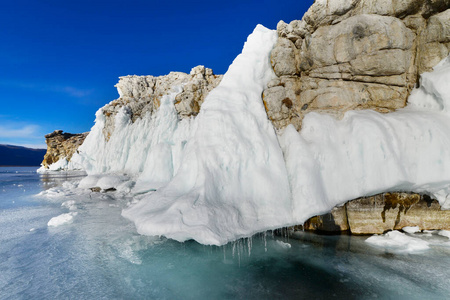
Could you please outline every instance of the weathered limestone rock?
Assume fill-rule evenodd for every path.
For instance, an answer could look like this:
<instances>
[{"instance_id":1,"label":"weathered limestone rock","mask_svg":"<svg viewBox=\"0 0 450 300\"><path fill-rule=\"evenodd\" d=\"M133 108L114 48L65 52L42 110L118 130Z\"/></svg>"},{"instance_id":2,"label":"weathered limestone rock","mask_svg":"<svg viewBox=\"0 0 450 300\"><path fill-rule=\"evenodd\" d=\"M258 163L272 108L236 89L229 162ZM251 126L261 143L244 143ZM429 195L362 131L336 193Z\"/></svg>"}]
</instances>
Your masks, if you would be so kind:
<instances>
[{"instance_id":1,"label":"weathered limestone rock","mask_svg":"<svg viewBox=\"0 0 450 300\"><path fill-rule=\"evenodd\" d=\"M430 230L439 229L450 230L450 210L441 210L438 200L434 200L425 195L421 195L412 193L385 193L369 197L360 198L347 202L344 206L336 207L329 213L319 216L312 217L297 229L334 233L348 230L353 234L380 234L390 230L400 230L404 227L413 226L417 226L422 230Z\"/></svg>"},{"instance_id":2,"label":"weathered limestone rock","mask_svg":"<svg viewBox=\"0 0 450 300\"><path fill-rule=\"evenodd\" d=\"M307 71L328 66L338 65L336 76L342 73L346 73L350 75L386 76L403 74L406 70L407 57L405 51L410 50L413 44L414 34L397 18L374 15L358 15L343 21L335 25L325 26L319 28L311 35L310 42L302 47L303 53L302 57L311 62L302 66L302 70ZM393 55L392 59L388 61L380 59L380 57L386 58L389 55ZM394 53L386 53L390 50L394 50ZM380 64L372 64L376 62Z\"/></svg>"},{"instance_id":3,"label":"weathered limestone rock","mask_svg":"<svg viewBox=\"0 0 450 300\"><path fill-rule=\"evenodd\" d=\"M103 130L104 135L107 141L114 130L115 115L122 107L126 106L131 114L131 118L133 122L149 113L152 114L160 105L161 97L170 93L177 92L175 106L180 118L184 118L197 115L201 105L209 92L221 82L222 75L214 75L211 69L206 68L203 66L197 66L191 70L190 74L179 72L172 72L168 75L156 77L152 76L128 76L120 77L117 87L119 94L119 98L111 102L102 109L105 116L105 126Z\"/></svg>"},{"instance_id":4,"label":"weathered limestone rock","mask_svg":"<svg viewBox=\"0 0 450 300\"><path fill-rule=\"evenodd\" d=\"M49 134L45 135L47 147L47 151L44 157L42 164L45 168L63 158L67 159L69 161L78 148L83 142L88 134L88 132L79 134L64 133L62 130L56 130Z\"/></svg>"},{"instance_id":5,"label":"weathered limestone rock","mask_svg":"<svg viewBox=\"0 0 450 300\"><path fill-rule=\"evenodd\" d=\"M317 0L304 15L302 20L296 20L288 24L280 21L277 27L279 39L272 53L271 61L275 73L279 78L269 84L263 95L267 112L275 127L280 129L292 123L299 131L304 115L311 111L332 114L341 118L346 111L356 109L371 109L386 113L405 106L408 96L416 84L421 73L428 71L450 53L450 0Z\"/></svg>"},{"instance_id":6,"label":"weathered limestone rock","mask_svg":"<svg viewBox=\"0 0 450 300\"><path fill-rule=\"evenodd\" d=\"M443 229L450 230L450 210L442 210L438 202L426 196L421 196L417 194L399 193L387 193L370 197L357 199L346 203L349 226L352 234L379 234L389 230L399 230L404 227L411 226L417 226L422 230Z\"/></svg>"},{"instance_id":7,"label":"weathered limestone rock","mask_svg":"<svg viewBox=\"0 0 450 300\"><path fill-rule=\"evenodd\" d=\"M306 24L299 27L306 27L309 32L313 32L318 28L325 25L336 24L352 16L364 14L375 14L383 16L390 16L402 19L409 15L420 15L426 18L450 8L450 0L317 0L304 15L302 21ZM287 26L286 30L291 29Z\"/></svg>"},{"instance_id":8,"label":"weathered limestone rock","mask_svg":"<svg viewBox=\"0 0 450 300\"><path fill-rule=\"evenodd\" d=\"M263 94L263 101L269 118L276 128L281 128L291 124L300 124L301 120L299 119L300 115L296 112L301 110L301 107L293 107L296 106L301 105L300 92L300 82L293 77L284 76L269 82L268 87Z\"/></svg>"},{"instance_id":9,"label":"weathered limestone rock","mask_svg":"<svg viewBox=\"0 0 450 300\"><path fill-rule=\"evenodd\" d=\"M277 42L275 47L271 53L271 60L274 71L277 76L290 75L294 75L298 74L298 69L299 65L298 56L294 43L290 40L286 38L280 37Z\"/></svg>"},{"instance_id":10,"label":"weathered limestone rock","mask_svg":"<svg viewBox=\"0 0 450 300\"><path fill-rule=\"evenodd\" d=\"M425 28L421 32L420 38L418 42L418 72L421 73L432 70L430 69L438 63L439 63L442 58L447 56L450 50L450 8L443 12L430 17Z\"/></svg>"}]
</instances>

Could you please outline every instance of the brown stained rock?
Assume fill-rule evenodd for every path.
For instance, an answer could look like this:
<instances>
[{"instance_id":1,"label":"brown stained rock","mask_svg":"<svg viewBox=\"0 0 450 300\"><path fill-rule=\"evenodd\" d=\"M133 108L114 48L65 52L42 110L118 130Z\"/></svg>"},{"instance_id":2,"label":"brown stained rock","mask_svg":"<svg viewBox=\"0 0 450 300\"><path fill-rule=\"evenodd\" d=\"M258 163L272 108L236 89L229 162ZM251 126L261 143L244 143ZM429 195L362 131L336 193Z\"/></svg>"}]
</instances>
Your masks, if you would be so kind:
<instances>
[{"instance_id":1,"label":"brown stained rock","mask_svg":"<svg viewBox=\"0 0 450 300\"><path fill-rule=\"evenodd\" d=\"M266 111L269 118L276 128L282 128L290 124L300 125L301 121L299 112L301 109L300 102L301 104L300 95L300 88L299 83L294 77L282 77L281 80L276 80L269 82L268 88L264 91L262 96Z\"/></svg>"},{"instance_id":2,"label":"brown stained rock","mask_svg":"<svg viewBox=\"0 0 450 300\"><path fill-rule=\"evenodd\" d=\"M368 197L359 198L348 202L343 206L333 208L330 213L313 217L308 220L301 226L296 226L294 230L304 230L333 233L337 233L348 230L353 234L380 234L390 230L400 230L404 227L413 226L417 226L422 230L432 230L439 229L450 230L450 210L442 210L437 200L431 199L427 196L411 193L402 193L386 193Z\"/></svg>"},{"instance_id":3,"label":"brown stained rock","mask_svg":"<svg viewBox=\"0 0 450 300\"><path fill-rule=\"evenodd\" d=\"M45 136L46 140L47 147L47 151L45 155L43 160L42 165L47 168L52 164L63 158L67 159L69 161L78 148L84 141L88 133L77 134L65 133L61 130L55 130L55 131Z\"/></svg>"},{"instance_id":4,"label":"brown stained rock","mask_svg":"<svg viewBox=\"0 0 450 300\"><path fill-rule=\"evenodd\" d=\"M100 192L101 190L101 188L99 187L92 187L89 189L93 192Z\"/></svg>"},{"instance_id":5,"label":"brown stained rock","mask_svg":"<svg viewBox=\"0 0 450 300\"><path fill-rule=\"evenodd\" d=\"M352 234L380 234L389 230L398 230L408 226L417 226L422 230L443 229L450 230L450 210L441 210L439 203L435 200L432 200L428 197L416 194L404 193L386 193L370 197L361 198L351 201L346 204L348 221L350 228Z\"/></svg>"}]
</instances>

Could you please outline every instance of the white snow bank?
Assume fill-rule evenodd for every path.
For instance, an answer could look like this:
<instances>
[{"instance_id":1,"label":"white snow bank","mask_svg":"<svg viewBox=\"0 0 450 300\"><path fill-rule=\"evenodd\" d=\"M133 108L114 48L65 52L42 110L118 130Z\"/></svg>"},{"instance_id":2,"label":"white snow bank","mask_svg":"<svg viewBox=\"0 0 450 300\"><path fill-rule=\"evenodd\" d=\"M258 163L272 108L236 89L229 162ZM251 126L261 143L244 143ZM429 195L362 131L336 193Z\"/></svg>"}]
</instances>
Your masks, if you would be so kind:
<instances>
[{"instance_id":1,"label":"white snow bank","mask_svg":"<svg viewBox=\"0 0 450 300\"><path fill-rule=\"evenodd\" d=\"M448 113L450 112L450 88L449 84L450 80L450 56L440 62L438 65L433 68L433 72L423 73L420 80L421 87L414 90L408 100L408 106L412 108L435 111L442 111Z\"/></svg>"},{"instance_id":2,"label":"white snow bank","mask_svg":"<svg viewBox=\"0 0 450 300\"><path fill-rule=\"evenodd\" d=\"M123 211L124 216L135 222L138 232L147 235L162 235L180 241L194 239L200 243L220 245L239 238L249 236L257 232L276 227L292 220L292 211L289 186L283 156L271 123L268 119L261 99L261 95L268 81L275 77L270 64L270 53L277 38L276 32L259 25L249 37L242 52L234 61L218 86L207 96L199 114L192 125L193 130L184 150L183 159L178 172L169 184L161 188L135 205Z\"/></svg>"},{"instance_id":3,"label":"white snow bank","mask_svg":"<svg viewBox=\"0 0 450 300\"><path fill-rule=\"evenodd\" d=\"M369 244L376 247L385 249L386 251L398 253L410 253L421 252L430 248L429 243L425 240L407 235L398 231L390 231L383 235L375 235L370 237L365 241Z\"/></svg>"},{"instance_id":4,"label":"white snow bank","mask_svg":"<svg viewBox=\"0 0 450 300\"><path fill-rule=\"evenodd\" d=\"M48 224L48 227L57 227L66 224L70 223L73 221L73 217L77 215L77 212L71 212L69 213L65 213L55 217L49 220Z\"/></svg>"},{"instance_id":5,"label":"white snow bank","mask_svg":"<svg viewBox=\"0 0 450 300\"><path fill-rule=\"evenodd\" d=\"M81 180L78 185L78 188L85 189L98 186L97 185L97 182L101 179L102 175L88 175Z\"/></svg>"},{"instance_id":6,"label":"white snow bank","mask_svg":"<svg viewBox=\"0 0 450 300\"><path fill-rule=\"evenodd\" d=\"M41 167L35 171L38 173L44 174L53 171L63 171L72 170L70 171L77 170L83 170L83 166L79 164L78 160L74 160L68 161L66 157L61 158L47 167L47 168L41 165Z\"/></svg>"},{"instance_id":7,"label":"white snow bank","mask_svg":"<svg viewBox=\"0 0 450 300\"><path fill-rule=\"evenodd\" d=\"M43 166L42 166L36 171L39 173L44 173L47 171L54 171L67 170L69 165L69 164L68 160L64 157L65 158L62 158L50 165L46 168Z\"/></svg>"}]
</instances>

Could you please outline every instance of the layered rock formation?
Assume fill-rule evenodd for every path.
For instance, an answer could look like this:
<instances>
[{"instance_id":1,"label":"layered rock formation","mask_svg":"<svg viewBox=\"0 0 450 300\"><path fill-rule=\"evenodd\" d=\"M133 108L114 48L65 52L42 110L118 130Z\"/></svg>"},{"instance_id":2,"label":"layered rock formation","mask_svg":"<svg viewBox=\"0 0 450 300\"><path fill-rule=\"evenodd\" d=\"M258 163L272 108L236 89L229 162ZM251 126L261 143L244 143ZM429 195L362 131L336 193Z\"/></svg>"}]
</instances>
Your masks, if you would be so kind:
<instances>
[{"instance_id":1,"label":"layered rock formation","mask_svg":"<svg viewBox=\"0 0 450 300\"><path fill-rule=\"evenodd\" d=\"M277 27L279 38L271 57L273 68L278 78L270 82L263 95L266 108L269 117L277 129L292 124L300 130L303 117L309 112L316 111L341 117L346 111L354 109L371 109L381 112L389 112L406 105L406 101L412 89L418 82L419 74L428 71L450 53L450 0L411 0L407 1L389 0L323 0L315 2L305 14L302 20L296 20L288 24L280 21Z\"/></svg>"},{"instance_id":2,"label":"layered rock formation","mask_svg":"<svg viewBox=\"0 0 450 300\"><path fill-rule=\"evenodd\" d=\"M450 229L450 210L442 210L438 202L425 195L421 195L408 193L384 193L369 197L360 198L347 202L344 206L336 207L329 213L311 218L301 226L296 227L297 230L304 230L336 233L344 231L348 231L354 234L380 234L390 230L400 230L405 227L417 226L421 230Z\"/></svg>"},{"instance_id":3,"label":"layered rock formation","mask_svg":"<svg viewBox=\"0 0 450 300\"><path fill-rule=\"evenodd\" d=\"M215 75L212 70L203 66L198 66L193 68L189 74L181 72L172 72L168 75L156 77L152 76L122 76L116 86L120 96L119 98L111 102L102 109L106 119L103 133L107 141L114 130L115 115L125 105L131 114L131 118L133 122L148 113L153 114L160 106L161 97L172 92L177 92L175 105L179 118L186 118L197 115L204 100L207 94L221 82L222 75ZM181 91L177 91L173 88L181 88Z\"/></svg>"},{"instance_id":4,"label":"layered rock formation","mask_svg":"<svg viewBox=\"0 0 450 300\"><path fill-rule=\"evenodd\" d=\"M42 162L42 167L47 168L52 164L57 162L62 159L65 159L69 161L78 148L83 142L88 134L88 132L79 134L64 133L62 130L56 130L49 134L45 135L47 147L47 151Z\"/></svg>"}]
</instances>

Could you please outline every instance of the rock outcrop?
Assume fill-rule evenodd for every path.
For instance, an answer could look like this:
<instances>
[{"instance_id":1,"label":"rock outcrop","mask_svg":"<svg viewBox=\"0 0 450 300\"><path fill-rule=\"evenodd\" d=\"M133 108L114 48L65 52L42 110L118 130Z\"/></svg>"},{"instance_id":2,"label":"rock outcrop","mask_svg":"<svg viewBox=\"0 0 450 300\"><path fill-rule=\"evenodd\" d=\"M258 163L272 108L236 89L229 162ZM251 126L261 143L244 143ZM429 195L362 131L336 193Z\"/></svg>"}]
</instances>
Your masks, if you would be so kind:
<instances>
[{"instance_id":1,"label":"rock outcrop","mask_svg":"<svg viewBox=\"0 0 450 300\"><path fill-rule=\"evenodd\" d=\"M300 131L304 116L311 112L327 113L340 118L346 111L358 109L371 109L385 114L405 106L412 89L419 84L420 74L428 71L450 53L450 0L316 0L301 20L296 20L287 25L281 20L277 27L278 41L271 54L271 63L277 77L269 82L262 96L268 117L278 130L291 124ZM373 234L410 226L417 226L421 229L450 229L450 211L442 210L437 201L416 194L398 193L387 193L353 200L343 206L334 208L329 214L313 217L302 225L302 229L330 232L348 231L357 234ZM199 65L189 73L173 72L165 76L121 76L117 86L120 97L98 111L105 116L103 135L107 142L114 131L115 117L121 109L126 108L132 122L154 113L160 106L162 97L172 93L176 93L174 105L180 119L196 116L207 94L220 83L222 76L213 74L212 70ZM47 166L63 157L69 160L86 135L71 135L57 131L47 136L48 151L42 165Z\"/></svg>"},{"instance_id":2,"label":"rock outcrop","mask_svg":"<svg viewBox=\"0 0 450 300\"><path fill-rule=\"evenodd\" d=\"M175 100L175 107L180 118L186 118L197 115L204 100L207 94L220 83L223 75L215 75L212 70L203 66L198 66L193 68L189 74L181 72L172 72L168 75L156 77L152 76L122 76L116 86L118 90L120 97L106 105L102 110L106 118L105 125L103 133L107 141L114 130L115 115L122 107L126 106L131 114L131 118L133 122L148 113L153 114L160 106L161 97L173 92L177 93Z\"/></svg>"},{"instance_id":3,"label":"rock outcrop","mask_svg":"<svg viewBox=\"0 0 450 300\"><path fill-rule=\"evenodd\" d=\"M83 142L88 134L88 132L79 134L64 133L62 130L56 130L49 134L45 135L47 147L47 151L42 162L42 167L47 168L52 164L64 158L70 161L72 155L76 152L78 148Z\"/></svg>"},{"instance_id":4,"label":"rock outcrop","mask_svg":"<svg viewBox=\"0 0 450 300\"><path fill-rule=\"evenodd\" d=\"M348 202L344 205L333 209L330 213L311 218L301 226L296 227L296 229L333 233L348 231L354 234L380 234L390 230L400 230L405 227L413 227L417 226L421 230L428 230L441 229L450 230L450 210L442 210L439 202L425 195L406 193L384 193L369 197L359 198Z\"/></svg>"},{"instance_id":5,"label":"rock outcrop","mask_svg":"<svg viewBox=\"0 0 450 300\"><path fill-rule=\"evenodd\" d=\"M371 109L381 112L389 112L405 106L408 96L416 84L421 73L428 71L450 53L450 0L321 0L315 2L300 20L293 21L289 24L280 21L277 27L279 39L272 53L271 59L273 68L278 78L270 82L263 96L268 115L277 129L292 124L299 130L304 116L311 111L327 113L340 117L348 110L357 109Z\"/></svg>"}]
</instances>

